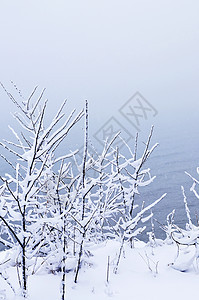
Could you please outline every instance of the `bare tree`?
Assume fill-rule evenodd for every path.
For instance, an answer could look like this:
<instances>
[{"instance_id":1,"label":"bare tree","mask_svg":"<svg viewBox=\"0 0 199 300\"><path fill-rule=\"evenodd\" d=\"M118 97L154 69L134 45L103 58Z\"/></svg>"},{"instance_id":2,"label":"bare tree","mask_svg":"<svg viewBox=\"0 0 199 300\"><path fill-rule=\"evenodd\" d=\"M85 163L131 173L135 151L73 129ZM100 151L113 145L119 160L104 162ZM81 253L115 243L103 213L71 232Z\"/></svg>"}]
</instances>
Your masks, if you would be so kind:
<instances>
[{"instance_id":1,"label":"bare tree","mask_svg":"<svg viewBox=\"0 0 199 300\"><path fill-rule=\"evenodd\" d=\"M21 100L17 100L4 88L11 100L19 110L14 115L21 128L21 132L17 133L14 129L10 128L15 137L15 142L5 140L4 143L0 143L1 146L11 154L15 156L15 162L10 162L7 157L1 155L5 161L14 168L15 176L7 175L0 177L3 183L1 187L0 210L0 217L2 229L4 236L1 236L1 242L8 247L19 247L18 263L20 263L22 268L22 280L20 280L23 297L27 297L27 286L28 266L27 261L41 246L44 241L38 240L40 229L40 216L44 214L47 201L45 191L45 187L48 181L47 175L52 166L50 164L50 158L54 156L55 150L64 139L73 126L82 118L83 110L73 118L74 110L63 124L59 125L60 122L64 117L63 109L66 103L65 101L53 119L49 126L45 129L44 123L47 101L43 101L43 90L38 99L34 100L36 88L31 95L26 101Z\"/></svg>"}]
</instances>

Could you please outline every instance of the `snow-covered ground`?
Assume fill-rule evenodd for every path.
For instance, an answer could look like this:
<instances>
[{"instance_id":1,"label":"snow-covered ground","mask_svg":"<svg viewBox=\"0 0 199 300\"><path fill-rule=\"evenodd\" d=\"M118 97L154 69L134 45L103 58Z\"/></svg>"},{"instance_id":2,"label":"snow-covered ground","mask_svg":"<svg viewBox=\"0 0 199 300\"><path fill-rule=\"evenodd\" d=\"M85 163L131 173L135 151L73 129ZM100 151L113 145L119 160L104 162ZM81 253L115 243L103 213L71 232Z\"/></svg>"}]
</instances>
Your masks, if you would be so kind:
<instances>
[{"instance_id":1,"label":"snow-covered ground","mask_svg":"<svg viewBox=\"0 0 199 300\"><path fill-rule=\"evenodd\" d=\"M81 269L79 276L79 280L77 284L74 283L74 275L73 271L67 273L67 281L66 300L78 300L91 299L96 300L113 299L117 300L146 299L152 300L161 299L187 299L196 298L198 294L198 286L199 274L196 261L191 259L195 254L194 246L180 250L180 254L176 260L177 252L177 246L173 244L169 244L159 241L158 246L152 247L142 242L136 242L133 250L126 244L124 248L125 250L120 262L117 274L113 273L120 246L120 243L116 241L110 241L97 245L93 245L90 249L93 256L90 256ZM30 276L28 281L29 289L29 300L54 300L61 299L59 292L62 277L58 274L47 274L43 267L36 275ZM4 278L0 278L0 299L22 299L14 295ZM16 289L18 284L16 269L11 267L7 272L9 276L9 281L13 283ZM74 262L68 260L68 271ZM108 256L110 263L109 271L107 273L108 264ZM2 252L1 258L6 253ZM107 280L107 275L108 273L108 283Z\"/></svg>"}]
</instances>

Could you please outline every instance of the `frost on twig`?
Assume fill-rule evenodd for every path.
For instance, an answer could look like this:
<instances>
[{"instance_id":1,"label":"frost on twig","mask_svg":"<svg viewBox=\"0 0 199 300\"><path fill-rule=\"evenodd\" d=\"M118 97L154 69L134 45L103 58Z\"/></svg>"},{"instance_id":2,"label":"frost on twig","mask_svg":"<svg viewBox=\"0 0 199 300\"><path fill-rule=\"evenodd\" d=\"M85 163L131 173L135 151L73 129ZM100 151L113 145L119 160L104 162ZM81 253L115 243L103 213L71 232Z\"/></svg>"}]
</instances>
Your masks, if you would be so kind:
<instances>
[{"instance_id":1,"label":"frost on twig","mask_svg":"<svg viewBox=\"0 0 199 300\"><path fill-rule=\"evenodd\" d=\"M152 128L142 154L138 157L138 134L136 138L134 150L123 141L129 153L128 157L122 153L119 147L114 147L115 142L123 140L119 132L114 135L111 140L106 140L100 154L95 151L94 155L89 151L93 148L89 140L89 123L88 102L86 101L85 110L76 115L74 110L65 120L64 108L66 102L63 103L50 124L46 125L45 120L47 101L43 101L44 90L36 100L37 87L27 100L22 97L16 100L4 87L5 91L18 110L14 116L22 132L10 127L14 137L14 141L5 140L0 144L4 150L14 157L14 162L2 153L0 155L12 168L15 174L7 174L0 177L2 184L0 188L0 242L13 250L12 261L16 263L19 285L21 286L23 295L27 296L28 284L28 275L37 273L43 269L54 274L61 273L61 281L60 296L62 300L66 299L66 272L74 272L74 281L78 282L82 267L91 267L92 246L111 239L120 240L120 246L114 271L117 272L125 244L133 245L134 239L141 235L146 228L146 224L152 217L151 209L163 199L166 193L151 203L144 201L137 201L137 195L142 193L142 189L153 182L155 178L149 168L145 168L145 164L157 145L150 146L153 132ZM83 116L85 116L84 139L83 153L79 150L56 157L56 150L73 127ZM110 275L110 260L108 260L106 279L109 283Z\"/></svg>"},{"instance_id":2,"label":"frost on twig","mask_svg":"<svg viewBox=\"0 0 199 300\"><path fill-rule=\"evenodd\" d=\"M185 210L187 217L188 222L185 229L181 228L175 224L174 219L174 211L168 215L167 220L167 226L163 227L168 237L172 242L176 244L177 248L177 254L174 262L169 265L180 271L187 271L195 262L197 266L197 262L199 255L199 226L195 226L192 221L187 199L185 192L184 186L181 186L182 193L184 202ZM191 190L195 195L198 199L197 195L198 195L195 189L199 182L193 177L188 173L186 173L194 182L191 188ZM198 168L197 171L198 173Z\"/></svg>"},{"instance_id":3,"label":"frost on twig","mask_svg":"<svg viewBox=\"0 0 199 300\"><path fill-rule=\"evenodd\" d=\"M70 130L80 119L83 115L83 111L73 118L73 112L62 126L60 122L64 116L63 112L64 104L63 104L51 123L45 128L44 122L46 110L47 101L43 101L44 90L35 101L34 97L36 92L36 88L27 100L22 99L16 100L13 95L7 92L6 88L1 84L7 94L18 110L14 115L21 128L21 133L17 133L13 128L10 128L16 141L5 141L0 144L8 153L8 155L12 154L15 158L15 162L11 163L5 155L1 155L8 164L11 165L15 172L14 176L7 174L0 178L2 182L0 198L0 241L6 246L15 249L17 244L20 249L18 259L19 259L22 271L19 277L19 283L22 282L22 293L25 298L27 294L27 282L31 260L43 247L45 239L43 230L45 225L41 226L41 220L45 218L47 210L48 197L49 193L47 189L49 181L53 175L52 171L49 178L48 174L55 164L53 161L54 154L54 150L67 135Z\"/></svg>"}]
</instances>

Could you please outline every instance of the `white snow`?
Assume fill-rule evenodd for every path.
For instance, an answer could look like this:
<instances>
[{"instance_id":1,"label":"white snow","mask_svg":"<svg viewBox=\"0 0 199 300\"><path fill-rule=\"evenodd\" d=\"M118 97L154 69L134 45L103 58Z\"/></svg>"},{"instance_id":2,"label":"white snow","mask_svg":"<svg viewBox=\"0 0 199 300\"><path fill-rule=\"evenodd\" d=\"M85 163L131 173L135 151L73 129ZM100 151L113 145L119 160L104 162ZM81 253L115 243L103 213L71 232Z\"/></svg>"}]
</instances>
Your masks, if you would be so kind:
<instances>
[{"instance_id":1,"label":"white snow","mask_svg":"<svg viewBox=\"0 0 199 300\"><path fill-rule=\"evenodd\" d=\"M78 283L74 284L74 275L73 270L68 272L66 278L66 299L69 300L106 300L110 299L121 300L132 300L130 299L142 300L146 299L153 300L180 299L182 300L187 299L196 298L198 293L198 271L196 261L189 261L193 250L183 252L182 264L186 264L186 254L187 260L186 272L180 272L181 257L176 258L177 252L177 248L175 244L157 243L159 245L153 248L149 245L139 241L135 241L133 249L128 245L124 245L124 252L118 269L118 273L114 275L113 271L119 250L120 246L120 242L108 240L110 241L91 246L90 251L93 255L85 262L80 271ZM29 300L51 300L62 299L59 293L61 281L61 275L57 274L47 274L46 269L43 265L36 275L31 275L28 280L29 290ZM14 295L9 286L4 279L0 276L0 299L13 300L18 300L23 298ZM17 290L17 278L16 267L8 268L7 274L10 282L14 283ZM107 282L107 272L108 256L110 256L109 282ZM68 259L67 267L69 271L74 262ZM0 252L1 261L6 252Z\"/></svg>"}]
</instances>

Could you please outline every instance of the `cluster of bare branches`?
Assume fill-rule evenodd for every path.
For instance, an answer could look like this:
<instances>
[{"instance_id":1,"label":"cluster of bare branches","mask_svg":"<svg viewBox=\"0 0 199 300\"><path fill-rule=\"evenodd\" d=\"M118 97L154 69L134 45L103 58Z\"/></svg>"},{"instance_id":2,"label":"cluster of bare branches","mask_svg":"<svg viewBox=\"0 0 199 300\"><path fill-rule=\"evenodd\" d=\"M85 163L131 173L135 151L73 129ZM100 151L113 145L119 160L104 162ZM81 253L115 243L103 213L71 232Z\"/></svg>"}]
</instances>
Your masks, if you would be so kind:
<instances>
[{"instance_id":1,"label":"cluster of bare branches","mask_svg":"<svg viewBox=\"0 0 199 300\"><path fill-rule=\"evenodd\" d=\"M176 244L177 248L177 254L175 260L171 265L176 269L182 271L187 271L190 267L195 265L198 270L199 246L199 225L198 216L196 212L196 220L195 225L192 219L188 203L187 198L184 187L182 185L181 188L183 197L185 210L187 218L187 222L184 228L179 227L175 222L175 209L170 213L167 218L167 225L161 228L166 232L167 236L167 240L172 242ZM195 195L198 200L199 198L198 188L199 186L199 182L196 178L189 174L190 173L184 172L192 179L193 183L190 190ZM197 168L197 172L199 175L199 168Z\"/></svg>"},{"instance_id":2,"label":"cluster of bare branches","mask_svg":"<svg viewBox=\"0 0 199 300\"><path fill-rule=\"evenodd\" d=\"M52 168L51 161L54 157L54 153L59 144L63 141L72 127L80 120L83 115L83 110L74 117L75 110L72 112L64 123L59 125L64 116L63 109L66 102L60 108L50 124L46 129L44 126L44 119L47 103L47 101L43 101L43 90L36 102L34 98L36 88L27 100L18 101L9 93L7 93L12 102L17 106L18 112L13 115L22 129L19 135L13 128L10 128L15 138L14 142L7 141L1 142L0 145L10 153L15 156L15 163L9 161L8 157L1 154L1 156L14 170L14 176L8 174L0 177L3 183L0 188L0 209L1 231L0 241L8 248L15 248L18 253L16 259L16 263L20 265L22 270L22 275L19 281L24 296L26 296L27 287L28 265L27 260L31 259L45 243L44 238L39 239L42 234L42 229L39 225L41 218L44 218L46 209L48 190L48 172Z\"/></svg>"},{"instance_id":3,"label":"cluster of bare branches","mask_svg":"<svg viewBox=\"0 0 199 300\"><path fill-rule=\"evenodd\" d=\"M77 282L81 268L91 254L90 245L94 243L99 243L108 239L119 239L121 244L115 269L115 274L118 268L124 243L133 243L133 239L145 230L143 224L152 217L151 209L164 198L165 194L151 204L135 203L135 197L143 186L149 185L154 179L150 174L150 169L144 169L143 166L157 145L150 147L153 128L152 128L141 158L137 159L137 137L134 154L126 143L126 147L129 151L129 159L119 152L119 148L114 146L116 141L121 138L119 133L114 136L111 141L106 140L101 154L96 153L95 159L89 152L88 123L88 103L86 102L85 110L74 116L74 110L65 121L61 122L64 118L64 111L65 101L49 125L45 129L44 120L47 102L43 100L43 91L38 99L34 101L35 89L27 101L15 99L10 93L6 92L19 111L14 116L21 128L20 134L11 128L15 138L15 142L5 140L0 145L10 154L7 156L0 154L3 159L14 169L14 175L7 174L0 177L2 184L0 188L0 242L12 249L13 257L9 260L15 263L18 269L18 277L23 296L27 297L27 280L29 275L35 273L44 264L51 272L62 272L61 299L65 300L66 288L65 278L68 271L67 262L70 258L74 258L75 264L73 268L74 274L74 281ZM85 115L85 133L83 154L80 163L77 158L77 151L60 157L56 157L55 151L76 123ZM11 153L16 159L14 164L8 158ZM74 163L71 165L71 156Z\"/></svg>"}]
</instances>

